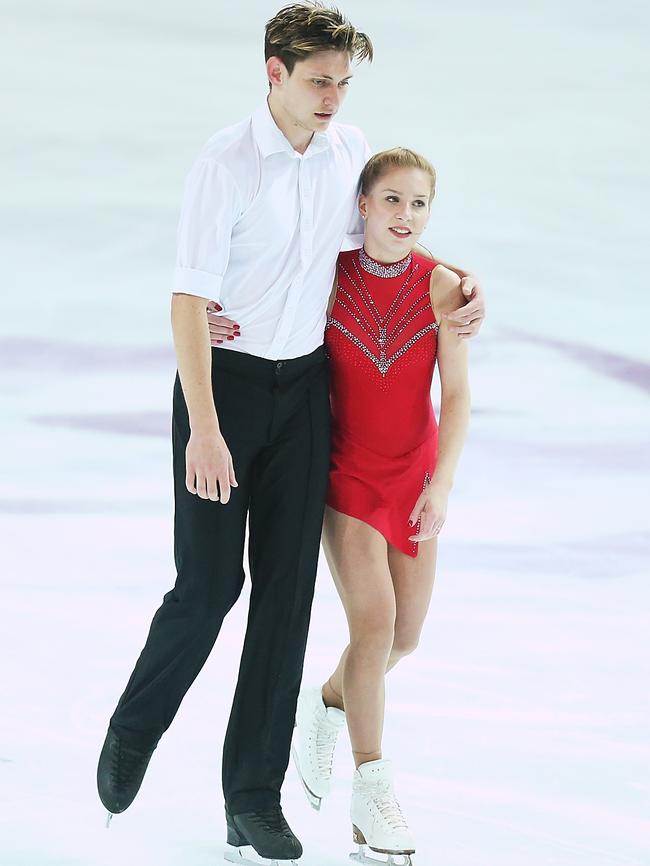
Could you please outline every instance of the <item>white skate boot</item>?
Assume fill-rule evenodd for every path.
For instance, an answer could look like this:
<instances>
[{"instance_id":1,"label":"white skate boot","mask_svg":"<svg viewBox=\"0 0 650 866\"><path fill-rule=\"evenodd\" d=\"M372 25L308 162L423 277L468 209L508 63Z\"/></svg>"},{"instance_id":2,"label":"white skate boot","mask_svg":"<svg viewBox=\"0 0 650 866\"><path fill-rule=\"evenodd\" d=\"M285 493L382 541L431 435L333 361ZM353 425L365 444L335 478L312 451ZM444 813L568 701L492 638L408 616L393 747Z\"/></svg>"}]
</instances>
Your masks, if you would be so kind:
<instances>
[{"instance_id":1,"label":"white skate boot","mask_svg":"<svg viewBox=\"0 0 650 866\"><path fill-rule=\"evenodd\" d=\"M316 810L320 810L322 798L329 793L334 752L338 734L345 721L345 713L337 708L324 706L321 688L307 688L300 691L296 714L296 725L291 753L304 789L311 806Z\"/></svg>"},{"instance_id":2,"label":"white skate boot","mask_svg":"<svg viewBox=\"0 0 650 866\"><path fill-rule=\"evenodd\" d=\"M411 866L412 862L411 855L415 850L415 844L396 798L393 790L391 761L386 760L377 760L362 764L355 772L353 780L353 790L351 806L351 816L353 827L353 839L359 846L358 852L349 855L351 860L364 864L391 864L391 866ZM386 855L386 858L372 857L366 853L366 846L373 852Z\"/></svg>"}]
</instances>

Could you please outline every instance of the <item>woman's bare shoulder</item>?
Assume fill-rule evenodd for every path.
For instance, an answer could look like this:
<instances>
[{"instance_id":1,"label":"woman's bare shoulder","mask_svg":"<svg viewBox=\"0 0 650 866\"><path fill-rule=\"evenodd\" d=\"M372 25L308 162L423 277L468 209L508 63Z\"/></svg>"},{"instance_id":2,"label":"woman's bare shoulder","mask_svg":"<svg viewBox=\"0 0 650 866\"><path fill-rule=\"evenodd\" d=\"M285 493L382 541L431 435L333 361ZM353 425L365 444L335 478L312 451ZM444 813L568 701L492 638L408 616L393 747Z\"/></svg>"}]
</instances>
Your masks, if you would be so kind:
<instances>
[{"instance_id":1,"label":"woman's bare shoulder","mask_svg":"<svg viewBox=\"0 0 650 866\"><path fill-rule=\"evenodd\" d=\"M457 309L465 304L466 300L460 287L460 279L457 274L441 264L437 264L432 271L430 279L430 293L432 306L438 320L441 314L450 312Z\"/></svg>"}]
</instances>

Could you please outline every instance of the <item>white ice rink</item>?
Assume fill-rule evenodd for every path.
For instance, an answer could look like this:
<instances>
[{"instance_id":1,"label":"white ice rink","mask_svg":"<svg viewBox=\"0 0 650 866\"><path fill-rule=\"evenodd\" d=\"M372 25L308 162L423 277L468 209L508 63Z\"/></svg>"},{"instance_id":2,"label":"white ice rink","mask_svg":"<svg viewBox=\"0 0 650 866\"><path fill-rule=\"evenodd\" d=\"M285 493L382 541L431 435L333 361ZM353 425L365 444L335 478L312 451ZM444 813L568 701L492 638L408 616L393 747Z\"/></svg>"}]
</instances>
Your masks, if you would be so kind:
<instances>
[{"instance_id":1,"label":"white ice rink","mask_svg":"<svg viewBox=\"0 0 650 866\"><path fill-rule=\"evenodd\" d=\"M420 647L389 676L385 752L396 763L398 795L418 841L417 866L641 866L650 862L650 680L648 473L650 362L647 289L648 114L647 3L575 0L459 2L340 0L354 24L374 39L376 62L358 69L341 118L362 127L375 149L402 143L427 153L439 171L439 191L426 242L437 256L477 271L489 296L489 320L472 347L473 418L443 534L432 607ZM168 314L175 231L183 177L200 145L213 131L244 116L265 96L262 26L279 5L272 2L77 0L4 0L0 63L2 78L0 393L2 398L0 708L0 864L6 866L218 866L225 838L219 760L246 618L245 596L227 619L212 655L159 746L136 803L106 831L95 785L96 762L110 715L143 644L152 615L173 582L170 414L174 363ZM319 815L310 810L291 766L283 790L284 813L305 844L304 866L343 866L352 847L348 810L352 766L346 739L338 748L335 791ZM304 681L318 684L328 675L347 636L340 604L323 559L317 587Z\"/></svg>"}]
</instances>

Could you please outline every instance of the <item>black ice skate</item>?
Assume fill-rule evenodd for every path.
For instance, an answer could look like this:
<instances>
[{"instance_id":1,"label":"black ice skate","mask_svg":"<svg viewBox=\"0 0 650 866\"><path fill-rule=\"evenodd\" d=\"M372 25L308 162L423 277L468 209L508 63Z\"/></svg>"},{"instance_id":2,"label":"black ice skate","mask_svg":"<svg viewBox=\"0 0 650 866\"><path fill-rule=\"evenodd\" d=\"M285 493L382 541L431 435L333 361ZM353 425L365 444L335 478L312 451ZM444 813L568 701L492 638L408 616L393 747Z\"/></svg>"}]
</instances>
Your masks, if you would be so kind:
<instances>
[{"instance_id":1,"label":"black ice skate","mask_svg":"<svg viewBox=\"0 0 650 866\"><path fill-rule=\"evenodd\" d=\"M290 828L284 817L281 808L278 806L232 815L226 809L227 833L227 846L224 857L227 861L248 866L263 864L267 866L291 866L303 853L302 845Z\"/></svg>"},{"instance_id":2,"label":"black ice skate","mask_svg":"<svg viewBox=\"0 0 650 866\"><path fill-rule=\"evenodd\" d=\"M113 814L121 813L130 806L139 790L150 759L156 745L145 747L137 747L131 743L127 744L110 726L100 755L97 772L97 783L99 796L108 813L106 826L108 827Z\"/></svg>"}]
</instances>

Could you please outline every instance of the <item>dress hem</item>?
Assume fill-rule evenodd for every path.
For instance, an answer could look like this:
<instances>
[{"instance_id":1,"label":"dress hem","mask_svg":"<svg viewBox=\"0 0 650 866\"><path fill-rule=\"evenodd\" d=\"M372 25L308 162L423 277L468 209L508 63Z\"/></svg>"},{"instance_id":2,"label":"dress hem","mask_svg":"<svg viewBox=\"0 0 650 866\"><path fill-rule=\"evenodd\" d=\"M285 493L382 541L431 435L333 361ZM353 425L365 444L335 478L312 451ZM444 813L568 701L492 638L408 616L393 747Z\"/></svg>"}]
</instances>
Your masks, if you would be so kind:
<instances>
[{"instance_id":1,"label":"dress hem","mask_svg":"<svg viewBox=\"0 0 650 866\"><path fill-rule=\"evenodd\" d=\"M339 513L359 520L374 529L382 535L386 542L399 550L406 555L412 558L417 558L419 547L419 542L409 542L409 546L416 546L416 551L409 550L405 550L403 546L390 539L384 531L365 517L358 514L350 513L351 509L343 510L333 505L327 500L326 505Z\"/></svg>"}]
</instances>

